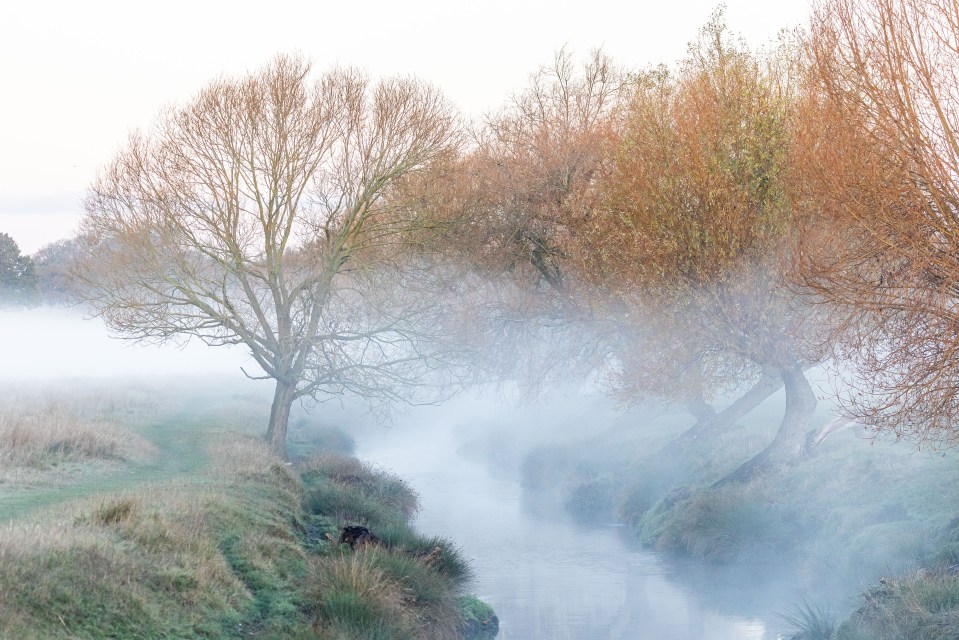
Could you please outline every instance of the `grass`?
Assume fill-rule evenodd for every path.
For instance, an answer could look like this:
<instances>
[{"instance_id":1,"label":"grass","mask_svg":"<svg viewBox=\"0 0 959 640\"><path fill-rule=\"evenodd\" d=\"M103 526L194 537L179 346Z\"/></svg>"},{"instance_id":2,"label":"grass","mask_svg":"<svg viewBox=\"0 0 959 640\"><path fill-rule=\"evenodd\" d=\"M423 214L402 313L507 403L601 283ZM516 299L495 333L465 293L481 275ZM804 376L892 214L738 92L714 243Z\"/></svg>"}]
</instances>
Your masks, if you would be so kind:
<instances>
[{"instance_id":1,"label":"grass","mask_svg":"<svg viewBox=\"0 0 959 640\"><path fill-rule=\"evenodd\" d=\"M836 614L828 608L811 602L807 600L803 600L790 611L782 616L783 620L793 628L793 633L789 640L831 640L837 628Z\"/></svg>"},{"instance_id":2,"label":"grass","mask_svg":"<svg viewBox=\"0 0 959 640\"><path fill-rule=\"evenodd\" d=\"M839 625L830 640L945 640L959 637L959 576L943 566L935 570L923 570L913 575L898 579L884 579L879 585L869 589L862 595L861 603L846 620Z\"/></svg>"},{"instance_id":3,"label":"grass","mask_svg":"<svg viewBox=\"0 0 959 640\"><path fill-rule=\"evenodd\" d=\"M65 507L38 512L28 519L0 529L0 632L0 637L35 638L148 638L233 637L238 625L254 625L264 619L259 605L264 593L280 593L287 602L294 598L293 577L307 575L306 556L292 545L286 532L299 499L290 482L279 482L270 467L276 464L252 444L244 458L248 475L171 483L89 498ZM233 560L239 560L264 574L259 583L248 582Z\"/></svg>"},{"instance_id":4,"label":"grass","mask_svg":"<svg viewBox=\"0 0 959 640\"><path fill-rule=\"evenodd\" d=\"M468 594L460 598L460 607L463 613L463 619L464 635L479 640L490 640L496 636L498 632L499 622L492 608L473 594Z\"/></svg>"},{"instance_id":5,"label":"grass","mask_svg":"<svg viewBox=\"0 0 959 640\"><path fill-rule=\"evenodd\" d=\"M0 405L0 482L11 484L40 476L37 472L72 464L105 461L145 461L155 455L155 448L143 437L119 422L133 414L149 412L153 407L149 399L132 391L109 400L103 395L81 395L59 388L30 388L19 386L0 389L3 401Z\"/></svg>"},{"instance_id":6,"label":"grass","mask_svg":"<svg viewBox=\"0 0 959 640\"><path fill-rule=\"evenodd\" d=\"M781 505L775 503L759 484L736 485L693 492L674 492L662 500L647 512L641 523L643 539L657 549L683 552L693 557L718 562L773 560L788 554L794 546L799 531L793 515Z\"/></svg>"},{"instance_id":7,"label":"grass","mask_svg":"<svg viewBox=\"0 0 959 640\"><path fill-rule=\"evenodd\" d=\"M460 600L471 573L467 564L451 541L419 535L408 524L417 507L416 495L397 477L350 458L325 454L312 457L291 468L279 461L257 440L235 432L252 430L231 420L234 401L218 404L206 402L207 412L196 412L195 395L168 403L172 391L160 401L157 420L141 419L139 404L129 403L130 427L123 433L127 443L146 442L152 457L114 460L118 467L107 471L95 467L72 484L43 481L54 469L37 470L41 482L29 487L0 486L0 505L16 517L0 529L0 636L30 640L68 638L294 638L461 638L465 613ZM330 543L324 534L337 536L342 525L364 523L386 541L386 547L355 551ZM117 417L117 407L94 403L96 410L76 415ZM93 465L92 460L78 457L76 465Z\"/></svg>"},{"instance_id":8,"label":"grass","mask_svg":"<svg viewBox=\"0 0 959 640\"><path fill-rule=\"evenodd\" d=\"M370 466L354 458L324 453L303 463L308 470L302 475L308 487L306 499L307 508L312 512L328 514L351 524L358 524L378 529L407 522L418 509L418 497L407 485L394 475Z\"/></svg>"}]
</instances>

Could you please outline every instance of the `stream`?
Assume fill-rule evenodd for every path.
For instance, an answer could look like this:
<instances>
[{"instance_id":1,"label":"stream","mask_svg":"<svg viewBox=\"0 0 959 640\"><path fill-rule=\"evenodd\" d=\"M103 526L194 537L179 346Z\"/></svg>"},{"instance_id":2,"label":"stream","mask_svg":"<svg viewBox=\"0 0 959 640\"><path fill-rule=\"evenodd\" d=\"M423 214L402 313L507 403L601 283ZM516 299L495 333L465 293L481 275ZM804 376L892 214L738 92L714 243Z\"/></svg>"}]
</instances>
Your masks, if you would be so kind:
<instances>
[{"instance_id":1,"label":"stream","mask_svg":"<svg viewBox=\"0 0 959 640\"><path fill-rule=\"evenodd\" d=\"M576 522L555 498L524 490L516 479L494 473L488 463L465 458L448 418L421 411L391 428L359 436L358 456L405 479L419 494L422 507L414 524L423 534L450 537L472 563L475 574L472 590L495 609L500 621L500 639L524 639L775 640L786 637L788 627L779 616L802 598L793 581L768 568L737 569L674 559L639 547L624 528L612 522Z\"/></svg>"}]
</instances>

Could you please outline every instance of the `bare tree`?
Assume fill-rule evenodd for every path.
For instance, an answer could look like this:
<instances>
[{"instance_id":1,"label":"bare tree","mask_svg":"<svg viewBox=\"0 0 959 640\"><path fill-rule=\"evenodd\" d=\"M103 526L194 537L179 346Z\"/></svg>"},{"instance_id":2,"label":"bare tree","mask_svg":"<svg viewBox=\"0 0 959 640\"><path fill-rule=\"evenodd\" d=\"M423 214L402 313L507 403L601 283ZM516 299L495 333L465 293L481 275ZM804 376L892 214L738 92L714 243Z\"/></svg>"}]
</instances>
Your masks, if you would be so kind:
<instances>
[{"instance_id":1,"label":"bare tree","mask_svg":"<svg viewBox=\"0 0 959 640\"><path fill-rule=\"evenodd\" d=\"M276 388L267 435L274 449L285 457L287 424L293 401L349 391L388 400L407 396L416 389L425 370L441 356L443 347L426 328L434 323L437 306L419 287L425 286L424 272L408 259L409 223L405 205L390 192L398 180L455 151L460 141L457 117L438 91L415 80L391 79L373 83L357 71L338 69L311 80L309 63L296 57L278 57L263 70L238 80L216 80L185 106L167 110L149 134L136 133L89 190L82 230L85 248L83 296L121 336L139 340L164 341L196 337L211 345L243 345Z\"/></svg>"},{"instance_id":2,"label":"bare tree","mask_svg":"<svg viewBox=\"0 0 959 640\"><path fill-rule=\"evenodd\" d=\"M878 430L928 443L959 444L959 369L956 356L959 352L959 49L959 3L954 0L830 0L818 6L809 43L821 97L819 124L830 129L806 163L810 168L806 182L822 204L822 215L816 220L803 255L806 280L842 319L843 338L837 356L853 370L852 389L844 395L845 413Z\"/></svg>"}]
</instances>

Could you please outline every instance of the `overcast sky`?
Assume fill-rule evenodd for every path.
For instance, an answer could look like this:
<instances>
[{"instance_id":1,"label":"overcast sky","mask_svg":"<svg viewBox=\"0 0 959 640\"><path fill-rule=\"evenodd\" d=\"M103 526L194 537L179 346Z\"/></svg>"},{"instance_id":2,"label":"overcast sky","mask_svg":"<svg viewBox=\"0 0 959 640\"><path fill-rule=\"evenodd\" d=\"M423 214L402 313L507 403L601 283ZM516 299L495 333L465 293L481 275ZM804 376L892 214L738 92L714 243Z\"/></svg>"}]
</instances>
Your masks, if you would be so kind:
<instances>
[{"instance_id":1,"label":"overcast sky","mask_svg":"<svg viewBox=\"0 0 959 640\"><path fill-rule=\"evenodd\" d=\"M492 0L465 2L455 0L260 2L196 0L168 0L164 2L12 0L0 3L0 150L0 231L11 234L26 254L72 233L80 216L80 202L87 186L135 128L149 126L163 105L186 101L208 81L221 74L236 75L260 67L278 52L302 52L320 68L336 64L362 67L374 75L414 74L441 87L467 114L477 116L497 106L563 45L580 54L600 45L622 66L635 67L677 60L718 3L708 0L535 0ZM809 0L728 0L727 23L754 45L769 42L780 29L805 24L810 11Z\"/></svg>"}]
</instances>

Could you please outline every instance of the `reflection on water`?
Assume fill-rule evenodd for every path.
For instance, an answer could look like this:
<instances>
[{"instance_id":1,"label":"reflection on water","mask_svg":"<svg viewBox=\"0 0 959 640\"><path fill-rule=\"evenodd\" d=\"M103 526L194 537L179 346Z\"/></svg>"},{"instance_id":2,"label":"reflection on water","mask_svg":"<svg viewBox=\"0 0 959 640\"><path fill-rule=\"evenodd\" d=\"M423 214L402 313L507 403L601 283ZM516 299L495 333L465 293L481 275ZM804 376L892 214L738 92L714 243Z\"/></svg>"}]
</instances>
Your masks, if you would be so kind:
<instances>
[{"instance_id":1,"label":"reflection on water","mask_svg":"<svg viewBox=\"0 0 959 640\"><path fill-rule=\"evenodd\" d=\"M367 435L359 441L359 456L400 475L420 493L422 508L416 524L423 532L452 538L472 561L477 576L472 589L495 608L501 623L500 639L584 639L588 638L674 640L775 640L784 629L774 611L782 611L795 596L789 589L692 563L677 563L631 545L621 528L611 523L576 523L553 501L530 496L516 481L492 476L487 465L457 456L457 443L448 424L418 415L415 424L403 422L390 430Z\"/></svg>"}]
</instances>

